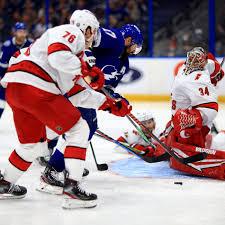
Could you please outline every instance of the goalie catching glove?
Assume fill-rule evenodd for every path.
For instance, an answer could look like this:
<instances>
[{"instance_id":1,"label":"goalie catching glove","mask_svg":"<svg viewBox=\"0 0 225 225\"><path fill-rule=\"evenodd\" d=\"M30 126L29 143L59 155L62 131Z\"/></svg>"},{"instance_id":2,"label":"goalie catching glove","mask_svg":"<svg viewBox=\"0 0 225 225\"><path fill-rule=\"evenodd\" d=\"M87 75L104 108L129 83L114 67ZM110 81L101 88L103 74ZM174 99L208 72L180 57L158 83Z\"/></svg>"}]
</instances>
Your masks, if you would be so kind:
<instances>
[{"instance_id":1,"label":"goalie catching glove","mask_svg":"<svg viewBox=\"0 0 225 225\"><path fill-rule=\"evenodd\" d=\"M179 136L182 138L188 138L200 131L202 127L202 117L199 111L200 110L194 109L179 109L175 114L172 120L174 128L174 130L177 136Z\"/></svg>"},{"instance_id":2,"label":"goalie catching glove","mask_svg":"<svg viewBox=\"0 0 225 225\"><path fill-rule=\"evenodd\" d=\"M88 66L87 63L82 60L81 61L81 72L84 78L90 78L89 80L85 79L94 90L100 90L103 86L105 83L104 73L101 70L101 69L95 66L91 67Z\"/></svg>"},{"instance_id":3,"label":"goalie catching glove","mask_svg":"<svg viewBox=\"0 0 225 225\"><path fill-rule=\"evenodd\" d=\"M132 109L132 107L126 100L122 99L118 100L114 100L108 97L106 97L106 101L99 107L99 110L108 111L113 114L117 116L123 117L130 113Z\"/></svg>"}]
</instances>

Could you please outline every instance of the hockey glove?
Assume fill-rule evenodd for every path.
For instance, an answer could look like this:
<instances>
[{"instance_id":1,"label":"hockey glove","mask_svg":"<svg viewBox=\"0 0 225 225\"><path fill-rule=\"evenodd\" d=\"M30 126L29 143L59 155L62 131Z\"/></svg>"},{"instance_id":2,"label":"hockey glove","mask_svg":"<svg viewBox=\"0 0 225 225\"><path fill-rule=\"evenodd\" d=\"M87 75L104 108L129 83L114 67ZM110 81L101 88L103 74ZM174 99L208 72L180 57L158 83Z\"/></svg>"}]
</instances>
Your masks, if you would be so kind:
<instances>
[{"instance_id":1,"label":"hockey glove","mask_svg":"<svg viewBox=\"0 0 225 225\"><path fill-rule=\"evenodd\" d=\"M212 53L208 53L208 54L207 58L213 60L215 65L215 68L213 73L211 75L210 73L210 77L211 83L215 86L216 86L218 82L222 80L224 76L224 72L221 66L218 61L217 61L215 57Z\"/></svg>"},{"instance_id":2,"label":"hockey glove","mask_svg":"<svg viewBox=\"0 0 225 225\"><path fill-rule=\"evenodd\" d=\"M202 127L202 117L198 109L184 109L186 110L179 109L177 111L172 119L173 127L174 125L174 130L176 135L181 137L182 138L188 138L200 131Z\"/></svg>"},{"instance_id":3,"label":"hockey glove","mask_svg":"<svg viewBox=\"0 0 225 225\"><path fill-rule=\"evenodd\" d=\"M85 79L94 90L100 90L103 86L105 82L104 74L101 70L101 69L95 66L91 67L90 67L83 61L81 61L81 72L84 78L91 78L89 79Z\"/></svg>"},{"instance_id":4,"label":"hockey glove","mask_svg":"<svg viewBox=\"0 0 225 225\"><path fill-rule=\"evenodd\" d=\"M100 106L99 110L109 111L111 113L117 116L123 117L130 113L132 109L132 106L127 103L128 102L123 99L118 100L114 100L108 97L105 98L107 98L105 102L104 102L102 106Z\"/></svg>"},{"instance_id":5,"label":"hockey glove","mask_svg":"<svg viewBox=\"0 0 225 225\"><path fill-rule=\"evenodd\" d=\"M89 49L85 49L84 54L84 61L89 65L87 66L91 67L95 66L96 62L96 58L94 57L93 52Z\"/></svg>"}]
</instances>

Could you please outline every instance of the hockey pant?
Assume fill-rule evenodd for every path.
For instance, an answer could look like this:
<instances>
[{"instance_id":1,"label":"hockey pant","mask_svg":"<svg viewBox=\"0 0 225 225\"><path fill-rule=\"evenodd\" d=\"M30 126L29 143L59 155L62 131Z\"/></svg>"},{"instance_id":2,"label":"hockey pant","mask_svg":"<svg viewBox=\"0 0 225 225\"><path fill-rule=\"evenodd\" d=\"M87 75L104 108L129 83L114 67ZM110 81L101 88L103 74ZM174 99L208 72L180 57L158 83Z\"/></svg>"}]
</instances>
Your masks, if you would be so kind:
<instances>
[{"instance_id":1,"label":"hockey pant","mask_svg":"<svg viewBox=\"0 0 225 225\"><path fill-rule=\"evenodd\" d=\"M6 99L8 103L12 108L14 121L20 145L12 152L9 158L9 162L7 167L5 170L4 179L10 182L15 183L18 179L30 166L33 160L39 156L40 148L47 148L46 135L46 125L60 136L65 133L66 141L63 146L65 162L66 166L70 173L70 177L75 180L80 180L82 176L88 141L88 124L81 118L79 110L75 107L63 96L50 93L26 84L13 83L9 83L6 89Z\"/></svg>"},{"instance_id":2,"label":"hockey pant","mask_svg":"<svg viewBox=\"0 0 225 225\"><path fill-rule=\"evenodd\" d=\"M51 157L49 161L49 165L53 167L56 171L61 172L65 169L65 165L63 155L63 150L62 148L63 144L66 140L64 135L60 137L59 138L59 139L53 155ZM93 109L89 109L78 107L79 110L83 119L87 122L89 129L89 136L88 140L90 141L92 138L97 128L97 117L96 110ZM82 135L82 134L83 133L79 134Z\"/></svg>"}]
</instances>

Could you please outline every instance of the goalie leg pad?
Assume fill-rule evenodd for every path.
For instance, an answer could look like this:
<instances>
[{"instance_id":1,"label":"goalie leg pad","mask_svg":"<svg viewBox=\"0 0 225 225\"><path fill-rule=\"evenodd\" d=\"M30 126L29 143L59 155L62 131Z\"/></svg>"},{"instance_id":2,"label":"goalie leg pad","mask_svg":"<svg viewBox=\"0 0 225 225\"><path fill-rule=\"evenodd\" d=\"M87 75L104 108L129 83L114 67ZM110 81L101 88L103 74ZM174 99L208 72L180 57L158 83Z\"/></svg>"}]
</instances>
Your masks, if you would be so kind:
<instances>
[{"instance_id":1,"label":"goalie leg pad","mask_svg":"<svg viewBox=\"0 0 225 225\"><path fill-rule=\"evenodd\" d=\"M225 180L225 157L217 157L213 155L208 155L206 159L196 162L187 164L190 166L186 166L186 165L179 162L172 157L170 159L170 167L177 170L190 174L200 176L208 177L221 180ZM175 152L182 157L186 158L187 157L192 156L197 154L196 150L195 152L196 146L183 144L177 142L173 142L173 146L172 146Z\"/></svg>"}]
</instances>

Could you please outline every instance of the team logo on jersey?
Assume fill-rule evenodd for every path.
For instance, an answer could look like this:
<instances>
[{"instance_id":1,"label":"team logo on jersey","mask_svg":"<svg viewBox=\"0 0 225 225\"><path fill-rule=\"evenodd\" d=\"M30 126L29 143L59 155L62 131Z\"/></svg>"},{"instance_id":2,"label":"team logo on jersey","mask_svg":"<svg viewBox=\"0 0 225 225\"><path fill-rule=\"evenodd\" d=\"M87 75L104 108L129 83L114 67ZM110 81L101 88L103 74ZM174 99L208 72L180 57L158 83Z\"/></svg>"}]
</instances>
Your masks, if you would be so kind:
<instances>
[{"instance_id":1,"label":"team logo on jersey","mask_svg":"<svg viewBox=\"0 0 225 225\"><path fill-rule=\"evenodd\" d=\"M117 80L118 80L118 76L122 76L121 75L113 65L107 65L103 67L102 70L102 71L105 75L106 84L111 83Z\"/></svg>"},{"instance_id":2,"label":"team logo on jersey","mask_svg":"<svg viewBox=\"0 0 225 225\"><path fill-rule=\"evenodd\" d=\"M122 80L121 80L120 84L126 84L134 82L140 79L141 79L142 75L142 73L138 70L135 68L130 68L128 72L124 75Z\"/></svg>"}]
</instances>

